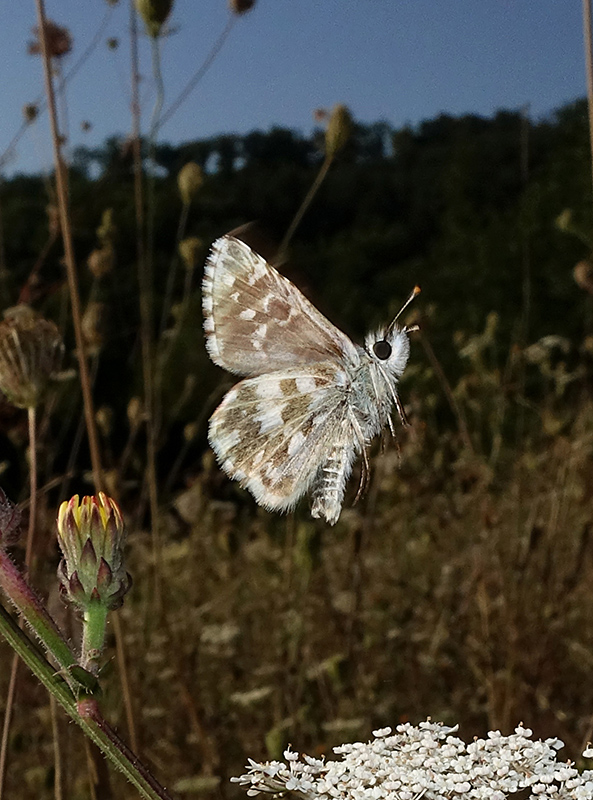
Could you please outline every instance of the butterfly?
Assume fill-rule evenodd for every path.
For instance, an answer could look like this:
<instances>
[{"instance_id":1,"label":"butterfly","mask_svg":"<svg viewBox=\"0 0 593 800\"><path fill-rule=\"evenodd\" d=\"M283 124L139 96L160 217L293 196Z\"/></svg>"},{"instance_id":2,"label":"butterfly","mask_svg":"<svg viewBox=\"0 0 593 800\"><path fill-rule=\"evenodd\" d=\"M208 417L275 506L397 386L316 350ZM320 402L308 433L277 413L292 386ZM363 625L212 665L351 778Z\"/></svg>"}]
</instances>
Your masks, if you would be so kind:
<instances>
[{"instance_id":1,"label":"butterfly","mask_svg":"<svg viewBox=\"0 0 593 800\"><path fill-rule=\"evenodd\" d=\"M215 241L205 267L202 296L207 351L214 363L235 374L246 377L229 390L209 421L209 441L223 470L251 492L258 503L269 510L290 511L305 493L310 493L312 515L335 525L340 515L347 481L357 454L363 453L365 473L369 473L366 451L373 438L387 425L394 432L390 413L395 404L403 425L408 424L396 387L408 361L410 346L408 334L418 326L400 327L396 320L420 290L417 286L391 324L367 336L363 347L355 344L319 312L292 283L242 241L227 234Z\"/></svg>"}]
</instances>

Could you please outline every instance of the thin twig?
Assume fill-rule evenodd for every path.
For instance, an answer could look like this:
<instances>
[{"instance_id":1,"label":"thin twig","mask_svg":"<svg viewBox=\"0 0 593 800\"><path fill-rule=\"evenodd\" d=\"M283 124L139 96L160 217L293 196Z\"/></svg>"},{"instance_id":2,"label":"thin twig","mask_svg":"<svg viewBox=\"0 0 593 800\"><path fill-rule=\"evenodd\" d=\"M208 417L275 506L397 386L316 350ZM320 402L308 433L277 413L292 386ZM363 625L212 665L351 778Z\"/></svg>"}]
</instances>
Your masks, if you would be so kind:
<instances>
[{"instance_id":1,"label":"thin twig","mask_svg":"<svg viewBox=\"0 0 593 800\"><path fill-rule=\"evenodd\" d=\"M238 16L231 14L221 34L214 44L210 52L202 64L175 100L169 107L160 117L158 121L157 131L165 125L168 120L172 117L194 89L199 82L204 76L212 64L222 48L232 29Z\"/></svg>"},{"instance_id":2,"label":"thin twig","mask_svg":"<svg viewBox=\"0 0 593 800\"><path fill-rule=\"evenodd\" d=\"M593 49L592 26L592 17L591 0L583 0L583 24L586 68L589 126L589 136L591 156L592 185L593 183Z\"/></svg>"},{"instance_id":3,"label":"thin twig","mask_svg":"<svg viewBox=\"0 0 593 800\"><path fill-rule=\"evenodd\" d=\"M314 181L288 229L282 241L278 250L277 261L281 262L284 260L289 243L292 237L314 197L325 177L333 160L332 156L327 155Z\"/></svg>"}]
</instances>

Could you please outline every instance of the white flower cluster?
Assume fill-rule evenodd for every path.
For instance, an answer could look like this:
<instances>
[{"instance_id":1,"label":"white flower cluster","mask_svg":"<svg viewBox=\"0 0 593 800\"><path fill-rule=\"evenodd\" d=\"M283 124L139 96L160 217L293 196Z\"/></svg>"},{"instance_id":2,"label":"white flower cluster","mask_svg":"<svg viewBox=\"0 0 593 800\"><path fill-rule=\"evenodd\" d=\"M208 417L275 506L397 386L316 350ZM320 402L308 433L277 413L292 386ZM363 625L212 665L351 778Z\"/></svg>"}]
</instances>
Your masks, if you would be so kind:
<instances>
[{"instance_id":1,"label":"white flower cluster","mask_svg":"<svg viewBox=\"0 0 593 800\"><path fill-rule=\"evenodd\" d=\"M560 740L533 741L531 730L520 725L510 737L493 731L484 739L476 739L469 744L452 735L457 729L428 721L416 726L401 724L393 734L390 727L374 731L374 740L367 743L352 743L333 748L343 759L327 761L299 755L289 749L285 753L286 763L274 761L262 764L249 760L248 772L232 781L248 787L247 794L253 796L263 792L278 794L294 792L310 800L449 800L456 798L467 800L505 800L521 790L530 790L530 795L520 794L526 800L593 800L593 770L579 772L570 764L556 761L556 753L564 746ZM582 755L592 758L593 749L589 747Z\"/></svg>"}]
</instances>

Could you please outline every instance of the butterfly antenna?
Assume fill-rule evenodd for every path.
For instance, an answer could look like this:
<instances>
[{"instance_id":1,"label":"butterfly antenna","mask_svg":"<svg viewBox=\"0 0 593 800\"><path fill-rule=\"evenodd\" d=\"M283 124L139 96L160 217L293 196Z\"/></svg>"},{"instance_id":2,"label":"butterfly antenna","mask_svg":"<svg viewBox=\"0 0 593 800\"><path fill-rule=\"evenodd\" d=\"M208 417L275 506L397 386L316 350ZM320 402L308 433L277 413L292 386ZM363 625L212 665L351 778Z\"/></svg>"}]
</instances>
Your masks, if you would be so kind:
<instances>
[{"instance_id":1,"label":"butterfly antenna","mask_svg":"<svg viewBox=\"0 0 593 800\"><path fill-rule=\"evenodd\" d=\"M391 333L397 321L401 315L404 311L421 291L420 287L416 285L404 303L387 329L386 336ZM412 329L411 327L406 330L411 331Z\"/></svg>"}]
</instances>

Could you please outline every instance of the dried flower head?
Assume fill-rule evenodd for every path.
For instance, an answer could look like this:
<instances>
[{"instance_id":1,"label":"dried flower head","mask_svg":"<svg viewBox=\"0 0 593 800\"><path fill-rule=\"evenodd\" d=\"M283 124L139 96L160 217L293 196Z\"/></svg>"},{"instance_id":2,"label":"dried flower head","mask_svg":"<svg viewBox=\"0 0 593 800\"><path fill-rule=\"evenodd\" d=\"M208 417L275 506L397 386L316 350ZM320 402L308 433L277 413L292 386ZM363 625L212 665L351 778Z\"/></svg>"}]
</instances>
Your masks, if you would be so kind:
<instances>
[{"instance_id":1,"label":"dried flower head","mask_svg":"<svg viewBox=\"0 0 593 800\"><path fill-rule=\"evenodd\" d=\"M107 317L105 304L100 302L90 302L85 311L82 318L82 332L84 340L89 352L94 353L100 350L104 340L106 329L106 323Z\"/></svg>"},{"instance_id":2,"label":"dried flower head","mask_svg":"<svg viewBox=\"0 0 593 800\"><path fill-rule=\"evenodd\" d=\"M330 116L325 138L325 148L327 157L332 158L343 148L350 138L352 133L353 123L351 115L348 109L345 105L339 104L333 108Z\"/></svg>"},{"instance_id":3,"label":"dried flower head","mask_svg":"<svg viewBox=\"0 0 593 800\"><path fill-rule=\"evenodd\" d=\"M72 37L68 28L59 25L51 20L47 20L44 26L45 35L48 52L50 57L60 59L72 50ZM40 55L42 51L39 26L35 26L32 31L36 39L28 43L28 53L31 55Z\"/></svg>"},{"instance_id":4,"label":"dried flower head","mask_svg":"<svg viewBox=\"0 0 593 800\"><path fill-rule=\"evenodd\" d=\"M94 277L99 279L110 273L113 269L115 258L115 254L114 249L111 243L105 243L102 247L94 249L88 256L87 263L89 270Z\"/></svg>"},{"instance_id":5,"label":"dried flower head","mask_svg":"<svg viewBox=\"0 0 593 800\"><path fill-rule=\"evenodd\" d=\"M178 186L182 199L184 205L189 205L201 188L203 184L204 180L203 172L200 166L194 162L188 162L180 170L177 178Z\"/></svg>"},{"instance_id":6,"label":"dried flower head","mask_svg":"<svg viewBox=\"0 0 593 800\"><path fill-rule=\"evenodd\" d=\"M583 260L574 267L573 274L575 280L579 287L591 294L593 294L593 264L588 260Z\"/></svg>"},{"instance_id":7,"label":"dried flower head","mask_svg":"<svg viewBox=\"0 0 593 800\"><path fill-rule=\"evenodd\" d=\"M117 228L114 222L114 212L113 208L108 208L103 211L101 222L96 231L98 237L101 242L111 242L114 238L117 231Z\"/></svg>"},{"instance_id":8,"label":"dried flower head","mask_svg":"<svg viewBox=\"0 0 593 800\"><path fill-rule=\"evenodd\" d=\"M205 246L203 240L198 237L188 237L180 241L178 248L179 253L184 265L188 271L195 269L203 257L205 252Z\"/></svg>"},{"instance_id":9,"label":"dried flower head","mask_svg":"<svg viewBox=\"0 0 593 800\"><path fill-rule=\"evenodd\" d=\"M172 9L173 4L173 0L135 0L135 5L138 12L145 24L148 35L156 39L160 34L163 25L167 19Z\"/></svg>"},{"instance_id":10,"label":"dried flower head","mask_svg":"<svg viewBox=\"0 0 593 800\"><path fill-rule=\"evenodd\" d=\"M0 389L12 404L21 408L29 408L36 407L42 399L52 374L57 371L60 365L63 352L62 338L54 323L41 318L28 306L22 305L5 311L5 318L0 324Z\"/></svg>"},{"instance_id":11,"label":"dried flower head","mask_svg":"<svg viewBox=\"0 0 593 800\"><path fill-rule=\"evenodd\" d=\"M121 606L124 597L131 585L131 578L124 568L123 552L125 541L125 529L121 512L116 502L102 492L96 497L85 496L80 501L77 494L70 501L62 503L58 513L57 526L58 541L63 557L58 568L61 590L66 599L84 611L91 603L100 603L111 611Z\"/></svg>"},{"instance_id":12,"label":"dried flower head","mask_svg":"<svg viewBox=\"0 0 593 800\"><path fill-rule=\"evenodd\" d=\"M27 103L23 108L23 115L26 123L29 124L33 123L38 117L39 111L37 104L33 103Z\"/></svg>"},{"instance_id":13,"label":"dried flower head","mask_svg":"<svg viewBox=\"0 0 593 800\"><path fill-rule=\"evenodd\" d=\"M230 9L234 14L241 15L246 13L252 9L255 4L255 0L229 0L229 5Z\"/></svg>"}]
</instances>

